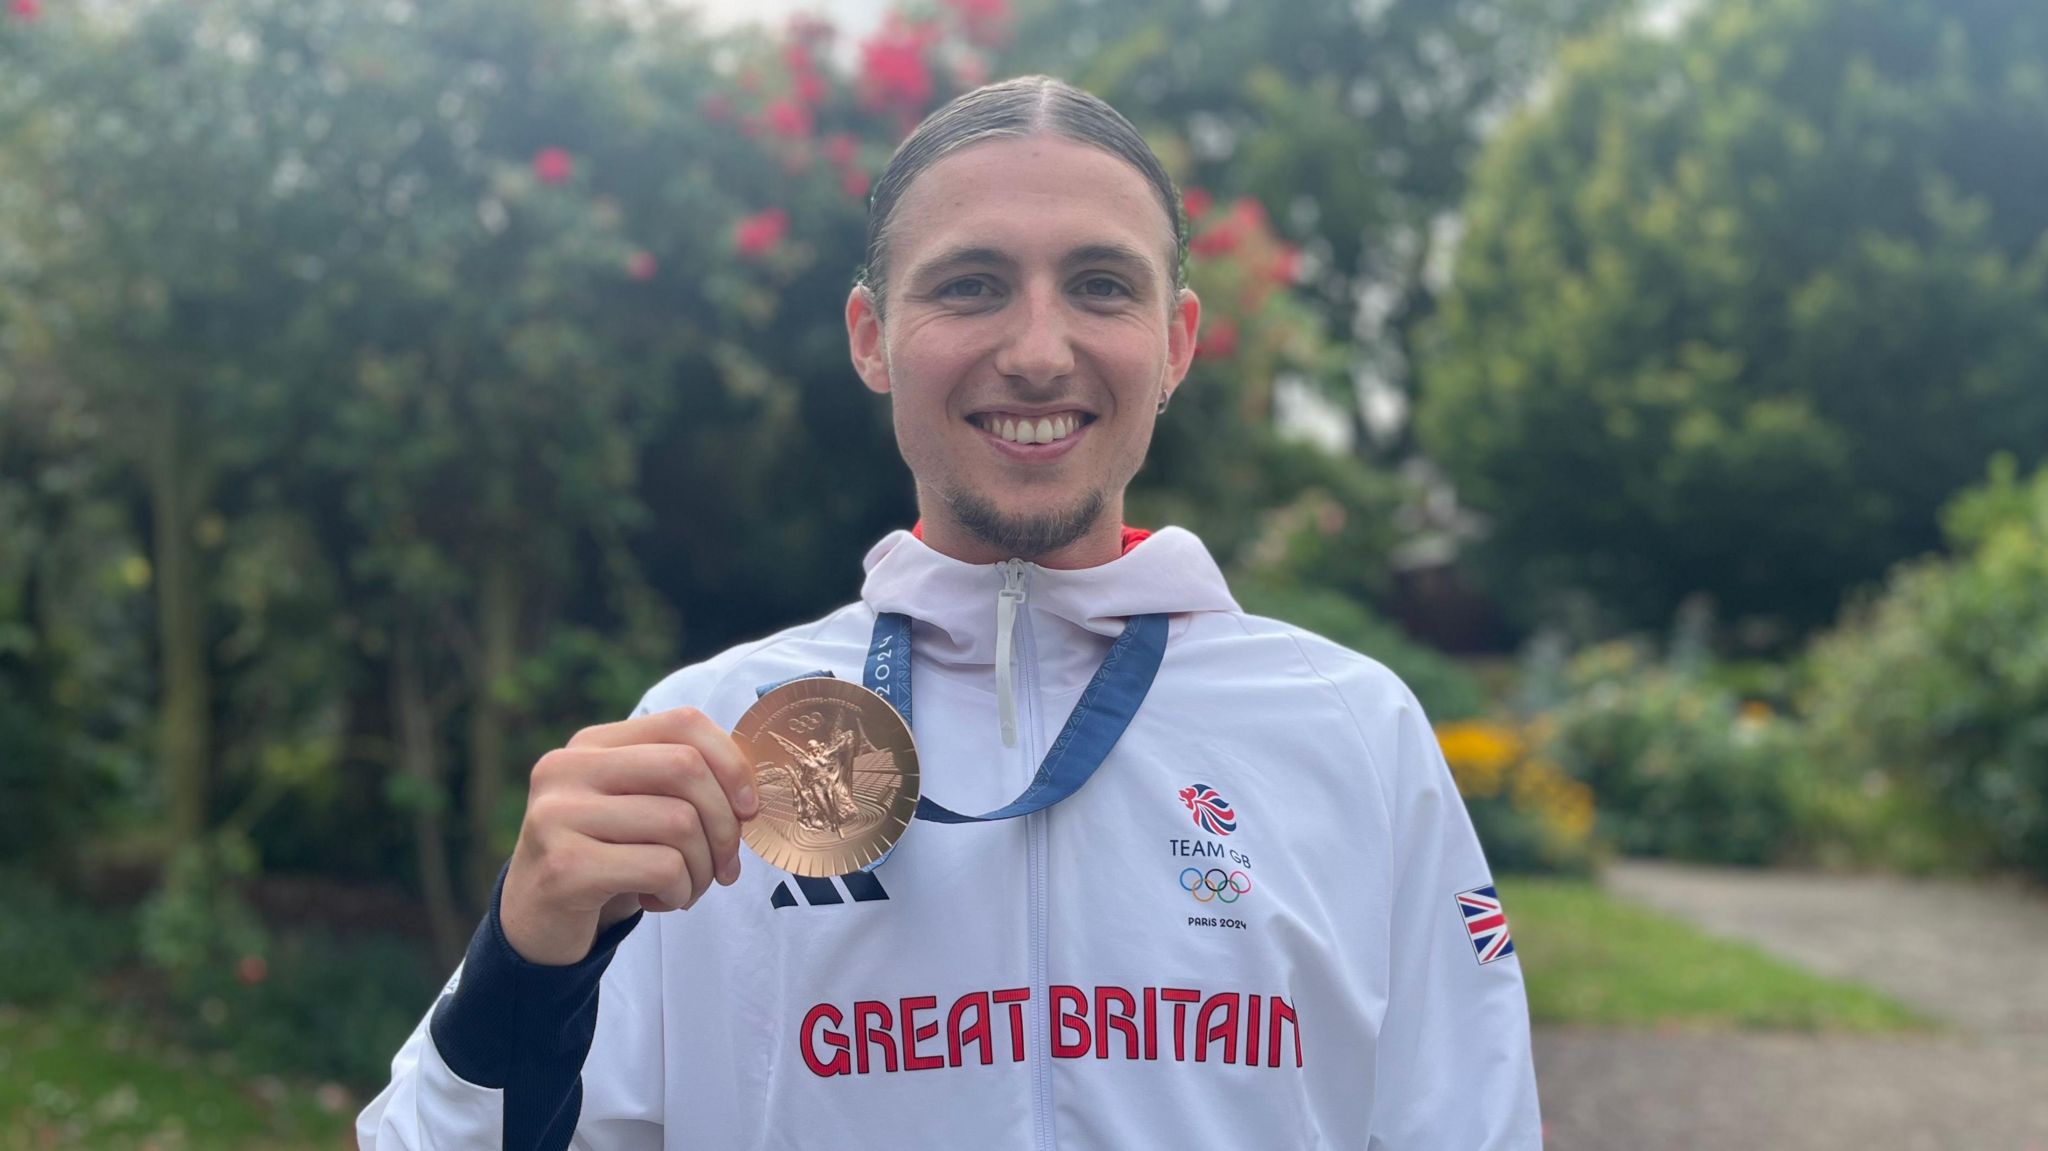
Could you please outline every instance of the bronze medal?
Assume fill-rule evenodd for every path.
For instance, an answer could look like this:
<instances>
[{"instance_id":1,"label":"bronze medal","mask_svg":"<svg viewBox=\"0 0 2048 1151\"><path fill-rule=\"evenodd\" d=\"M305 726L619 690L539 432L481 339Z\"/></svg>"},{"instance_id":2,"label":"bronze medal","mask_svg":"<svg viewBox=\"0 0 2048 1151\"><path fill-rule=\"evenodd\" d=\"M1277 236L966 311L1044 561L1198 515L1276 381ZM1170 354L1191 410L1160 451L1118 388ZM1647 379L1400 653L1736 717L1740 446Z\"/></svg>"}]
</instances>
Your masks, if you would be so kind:
<instances>
[{"instance_id":1,"label":"bronze medal","mask_svg":"<svg viewBox=\"0 0 2048 1151\"><path fill-rule=\"evenodd\" d=\"M909 728L889 702L864 686L832 678L812 677L786 683L758 698L732 729L732 736L752 761L761 814L741 826L744 841L766 862L799 876L825 878L860 870L885 856L904 832L916 809L921 789L917 754Z\"/></svg>"}]
</instances>

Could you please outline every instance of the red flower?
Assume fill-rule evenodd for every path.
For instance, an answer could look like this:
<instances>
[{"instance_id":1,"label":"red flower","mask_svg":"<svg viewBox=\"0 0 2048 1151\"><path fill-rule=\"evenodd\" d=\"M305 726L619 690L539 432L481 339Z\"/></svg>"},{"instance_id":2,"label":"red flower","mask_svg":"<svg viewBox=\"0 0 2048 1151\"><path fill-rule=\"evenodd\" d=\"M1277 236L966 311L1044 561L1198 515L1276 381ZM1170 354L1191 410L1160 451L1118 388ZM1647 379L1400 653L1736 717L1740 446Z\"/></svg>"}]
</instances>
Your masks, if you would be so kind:
<instances>
[{"instance_id":1,"label":"red flower","mask_svg":"<svg viewBox=\"0 0 2048 1151\"><path fill-rule=\"evenodd\" d=\"M1188 188L1183 193L1183 203L1185 212L1190 222L1199 220L1207 215L1213 207L1213 197L1202 188Z\"/></svg>"},{"instance_id":2,"label":"red flower","mask_svg":"<svg viewBox=\"0 0 2048 1151\"><path fill-rule=\"evenodd\" d=\"M637 250L628 256L625 265L626 274L633 280L643 282L653 279L658 269L657 261L653 254L645 250Z\"/></svg>"},{"instance_id":3,"label":"red flower","mask_svg":"<svg viewBox=\"0 0 2048 1151\"><path fill-rule=\"evenodd\" d=\"M803 138L811 132L813 122L809 110L801 104L789 99L779 99L770 104L764 111L764 117L769 128L778 135L794 138Z\"/></svg>"},{"instance_id":4,"label":"red flower","mask_svg":"<svg viewBox=\"0 0 2048 1151\"><path fill-rule=\"evenodd\" d=\"M1267 225L1268 217L1262 203L1256 199L1249 197L1241 197L1233 202L1233 218L1244 226L1252 228L1262 228Z\"/></svg>"},{"instance_id":5,"label":"red flower","mask_svg":"<svg viewBox=\"0 0 2048 1151\"><path fill-rule=\"evenodd\" d=\"M798 101L808 104L816 104L823 100L827 92L826 82L819 74L813 72L800 75L795 79L794 96Z\"/></svg>"},{"instance_id":6,"label":"red flower","mask_svg":"<svg viewBox=\"0 0 2048 1151\"><path fill-rule=\"evenodd\" d=\"M574 170L574 160L568 152L560 148L549 147L535 154L532 163L533 172L543 184L558 185L570 180Z\"/></svg>"},{"instance_id":7,"label":"red flower","mask_svg":"<svg viewBox=\"0 0 2048 1151\"><path fill-rule=\"evenodd\" d=\"M33 21L41 15L41 5L39 0L11 0L9 7L10 15L24 22Z\"/></svg>"},{"instance_id":8,"label":"red flower","mask_svg":"<svg viewBox=\"0 0 2048 1151\"><path fill-rule=\"evenodd\" d=\"M866 173L856 169L845 171L841 177L841 188L850 196L857 198L863 198L867 195L870 185L869 179Z\"/></svg>"},{"instance_id":9,"label":"red flower","mask_svg":"<svg viewBox=\"0 0 2048 1151\"><path fill-rule=\"evenodd\" d=\"M857 137L844 133L835 133L825 138L825 145L828 158L835 167L845 167L858 162L860 145Z\"/></svg>"},{"instance_id":10,"label":"red flower","mask_svg":"<svg viewBox=\"0 0 2048 1151\"><path fill-rule=\"evenodd\" d=\"M755 257L767 254L779 246L787 232L788 218L786 211L780 207L772 207L739 220L734 232L735 250L743 257Z\"/></svg>"},{"instance_id":11,"label":"red flower","mask_svg":"<svg viewBox=\"0 0 2048 1151\"><path fill-rule=\"evenodd\" d=\"M1298 279L1301 265L1301 253L1297 247L1283 244L1279 253L1269 267L1269 274L1273 282L1280 284L1292 284Z\"/></svg>"},{"instance_id":12,"label":"red flower","mask_svg":"<svg viewBox=\"0 0 2048 1151\"><path fill-rule=\"evenodd\" d=\"M1228 358L1236 352L1238 341L1238 329L1232 321L1225 319L1214 322L1199 337L1195 353L1198 358Z\"/></svg>"},{"instance_id":13,"label":"red flower","mask_svg":"<svg viewBox=\"0 0 2048 1151\"><path fill-rule=\"evenodd\" d=\"M793 76L799 76L814 71L815 67L811 50L808 44L799 41L785 45L783 53L786 66Z\"/></svg>"},{"instance_id":14,"label":"red flower","mask_svg":"<svg viewBox=\"0 0 2048 1151\"><path fill-rule=\"evenodd\" d=\"M1212 257L1230 253L1238 247L1241 237L1234 219L1225 221L1194 237L1189 246L1190 254L1199 257Z\"/></svg>"},{"instance_id":15,"label":"red flower","mask_svg":"<svg viewBox=\"0 0 2048 1151\"><path fill-rule=\"evenodd\" d=\"M861 46L862 59L860 81L865 103L872 109L887 108L912 115L921 114L932 99L933 79L925 59L925 51L938 37L934 25L908 23L893 14L881 29Z\"/></svg>"},{"instance_id":16,"label":"red flower","mask_svg":"<svg viewBox=\"0 0 2048 1151\"><path fill-rule=\"evenodd\" d=\"M267 977L267 961L263 956L251 954L241 957L236 966L236 979L246 986L254 986L263 982Z\"/></svg>"}]
</instances>

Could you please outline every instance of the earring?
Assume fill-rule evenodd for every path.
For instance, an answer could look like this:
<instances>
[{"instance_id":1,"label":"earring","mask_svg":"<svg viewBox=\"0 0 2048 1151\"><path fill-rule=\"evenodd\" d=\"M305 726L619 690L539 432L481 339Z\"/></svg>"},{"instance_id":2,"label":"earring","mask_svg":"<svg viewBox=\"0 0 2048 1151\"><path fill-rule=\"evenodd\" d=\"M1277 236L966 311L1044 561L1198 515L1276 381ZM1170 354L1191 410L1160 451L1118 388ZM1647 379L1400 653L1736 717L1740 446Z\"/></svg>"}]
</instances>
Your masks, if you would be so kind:
<instances>
[{"instance_id":1,"label":"earring","mask_svg":"<svg viewBox=\"0 0 2048 1151\"><path fill-rule=\"evenodd\" d=\"M1169 394L1163 390L1156 409L1156 415L1163 415L1166 411L1168 406Z\"/></svg>"}]
</instances>

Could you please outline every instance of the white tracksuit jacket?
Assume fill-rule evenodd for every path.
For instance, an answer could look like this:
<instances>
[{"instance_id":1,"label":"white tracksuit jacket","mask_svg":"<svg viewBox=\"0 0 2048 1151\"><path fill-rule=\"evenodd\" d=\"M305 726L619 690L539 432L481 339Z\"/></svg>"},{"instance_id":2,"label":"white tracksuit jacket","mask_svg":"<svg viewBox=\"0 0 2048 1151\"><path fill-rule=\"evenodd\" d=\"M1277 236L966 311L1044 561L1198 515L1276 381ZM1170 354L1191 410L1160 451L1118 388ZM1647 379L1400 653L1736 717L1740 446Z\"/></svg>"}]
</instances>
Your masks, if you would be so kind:
<instances>
[{"instance_id":1,"label":"white tracksuit jacket","mask_svg":"<svg viewBox=\"0 0 2048 1151\"><path fill-rule=\"evenodd\" d=\"M1170 612L1169 644L1150 694L1094 778L1063 804L1017 820L953 826L916 820L874 876L799 882L746 853L740 882L710 891L692 911L639 917L607 932L590 959L570 969L521 962L487 917L458 975L394 1060L392 1081L357 1121L363 1148L1034 1148L1536 1149L1541 1143L1522 976L1498 916L1484 911L1492 878L1432 732L1413 695L1381 664L1309 633L1241 612L1205 547L1187 531L1168 527L1099 568L962 564L897 531L871 549L861 603L670 675L648 693L638 713L692 704L730 727L767 683L821 669L859 683L876 612L914 617L914 724L925 793L956 811L993 811L1022 791L1128 615ZM996 604L1007 572L1025 596L1013 622L1015 747L998 736Z\"/></svg>"}]
</instances>

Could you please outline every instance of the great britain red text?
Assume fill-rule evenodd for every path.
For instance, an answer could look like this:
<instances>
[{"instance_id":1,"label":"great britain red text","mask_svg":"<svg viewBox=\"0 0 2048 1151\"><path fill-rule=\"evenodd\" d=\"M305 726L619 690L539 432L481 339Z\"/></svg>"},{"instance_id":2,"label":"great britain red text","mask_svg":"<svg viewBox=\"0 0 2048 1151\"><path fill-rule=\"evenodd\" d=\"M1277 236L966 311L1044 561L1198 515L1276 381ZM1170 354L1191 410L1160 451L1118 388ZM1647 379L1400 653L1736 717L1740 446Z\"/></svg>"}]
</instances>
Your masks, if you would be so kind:
<instances>
[{"instance_id":1,"label":"great britain red text","mask_svg":"<svg viewBox=\"0 0 2048 1151\"><path fill-rule=\"evenodd\" d=\"M1283 997L1177 988L1098 986L1091 991L1068 984L1049 988L1047 1051L1052 1058L1194 1061L1272 1067L1303 1065L1296 1011ZM1001 1057L1018 1064L1026 1060L1025 1008L1032 996L1029 987L968 993L942 1009L936 996L911 996L893 1000L858 1000L845 1009L830 1003L815 1004L803 1017L799 1043L806 1066L819 1077L992 1065Z\"/></svg>"}]
</instances>

